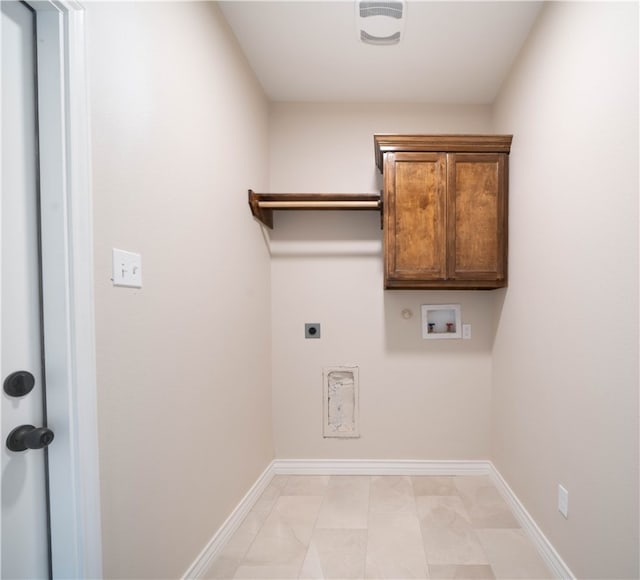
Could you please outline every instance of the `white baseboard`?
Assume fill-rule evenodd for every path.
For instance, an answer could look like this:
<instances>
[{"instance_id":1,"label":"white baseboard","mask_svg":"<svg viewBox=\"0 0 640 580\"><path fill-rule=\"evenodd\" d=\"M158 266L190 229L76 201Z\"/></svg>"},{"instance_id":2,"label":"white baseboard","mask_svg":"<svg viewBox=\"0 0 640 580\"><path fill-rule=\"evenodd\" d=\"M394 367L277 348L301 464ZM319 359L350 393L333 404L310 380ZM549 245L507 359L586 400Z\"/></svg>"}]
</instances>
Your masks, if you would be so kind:
<instances>
[{"instance_id":1,"label":"white baseboard","mask_svg":"<svg viewBox=\"0 0 640 580\"><path fill-rule=\"evenodd\" d=\"M221 526L182 577L184 579L192 579L204 577L215 558L222 550L231 537L237 530L248 513L253 507L274 476L273 461L259 477L251 488Z\"/></svg>"},{"instance_id":2,"label":"white baseboard","mask_svg":"<svg viewBox=\"0 0 640 580\"><path fill-rule=\"evenodd\" d=\"M490 462L482 460L444 461L409 460L306 460L284 459L273 461L274 473L278 475L419 475L442 476L465 475L488 475L492 467Z\"/></svg>"},{"instance_id":3,"label":"white baseboard","mask_svg":"<svg viewBox=\"0 0 640 580\"><path fill-rule=\"evenodd\" d=\"M247 514L252 508L275 475L413 475L436 476L488 475L511 509L523 530L533 543L555 578L576 580L573 574L508 485L490 460L447 461L397 460L306 460L284 459L274 461L270 464L202 551L184 575L183 579L200 578L204 576L215 558L238 528Z\"/></svg>"},{"instance_id":4,"label":"white baseboard","mask_svg":"<svg viewBox=\"0 0 640 580\"><path fill-rule=\"evenodd\" d=\"M498 471L492 463L491 465L490 476L495 486L507 503L525 533L533 543L555 578L575 580L575 576L540 529L534 520Z\"/></svg>"}]
</instances>

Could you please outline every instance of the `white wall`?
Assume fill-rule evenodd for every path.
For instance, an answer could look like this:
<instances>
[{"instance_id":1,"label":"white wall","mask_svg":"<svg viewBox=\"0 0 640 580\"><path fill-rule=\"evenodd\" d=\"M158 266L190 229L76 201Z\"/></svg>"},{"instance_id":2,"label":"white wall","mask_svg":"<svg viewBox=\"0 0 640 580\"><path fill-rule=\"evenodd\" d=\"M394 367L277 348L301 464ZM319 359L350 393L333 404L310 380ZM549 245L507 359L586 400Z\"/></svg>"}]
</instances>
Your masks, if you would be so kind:
<instances>
[{"instance_id":1,"label":"white wall","mask_svg":"<svg viewBox=\"0 0 640 580\"><path fill-rule=\"evenodd\" d=\"M275 212L275 228L270 234L272 262L273 417L276 452L278 458L476 459L488 457L491 366L494 296L493 292L465 292L383 291L380 218L378 212ZM443 133L486 132L490 129L490 108L408 105L338 105L334 104L272 104L270 122L271 192L377 192L381 186L374 159L373 134L377 132ZM322 439L322 367L345 363L360 365L361 439L352 440ZM463 320L473 325L472 341L424 341L420 334L420 303L461 303ZM320 340L304 339L304 322L321 322ZM403 308L410 308L415 315L409 321L401 317Z\"/></svg>"},{"instance_id":2,"label":"white wall","mask_svg":"<svg viewBox=\"0 0 640 580\"><path fill-rule=\"evenodd\" d=\"M514 133L510 170L510 285L496 306L497 333L493 355L492 448L493 461L572 570L580 578L638 578L638 3L551 3L546 6L495 107L495 131ZM569 517L566 521L556 509L559 482L569 490Z\"/></svg>"},{"instance_id":3,"label":"white wall","mask_svg":"<svg viewBox=\"0 0 640 580\"><path fill-rule=\"evenodd\" d=\"M95 206L95 265L100 454L105 578L175 578L181 576L273 457L270 412L270 308L269 257L259 229L251 218L246 199L247 187L264 188L268 182L267 102L214 3L90 3L87 7L93 146L93 187ZM142 253L143 289L114 288L110 281L112 246Z\"/></svg>"}]
</instances>

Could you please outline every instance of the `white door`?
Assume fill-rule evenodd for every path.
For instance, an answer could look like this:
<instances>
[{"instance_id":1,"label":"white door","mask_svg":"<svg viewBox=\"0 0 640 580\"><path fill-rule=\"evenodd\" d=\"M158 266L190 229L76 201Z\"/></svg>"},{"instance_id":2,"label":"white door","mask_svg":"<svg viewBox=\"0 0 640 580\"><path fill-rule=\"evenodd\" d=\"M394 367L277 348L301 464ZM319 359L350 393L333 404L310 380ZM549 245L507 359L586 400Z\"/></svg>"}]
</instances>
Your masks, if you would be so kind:
<instances>
[{"instance_id":1,"label":"white door","mask_svg":"<svg viewBox=\"0 0 640 580\"><path fill-rule=\"evenodd\" d=\"M19 2L1 2L2 23L2 109L1 288L0 317L1 326L0 379L3 385L2 402L2 578L48 578L50 574L46 468L46 449L8 450L6 442L13 429L23 424L41 428L46 424L41 345L41 330L39 244L37 133L35 76L35 16L30 8ZM13 396L5 391L11 388L7 381L16 371L28 372L34 377L34 387L28 394ZM14 376L14 385L18 388L29 383L28 375Z\"/></svg>"}]
</instances>

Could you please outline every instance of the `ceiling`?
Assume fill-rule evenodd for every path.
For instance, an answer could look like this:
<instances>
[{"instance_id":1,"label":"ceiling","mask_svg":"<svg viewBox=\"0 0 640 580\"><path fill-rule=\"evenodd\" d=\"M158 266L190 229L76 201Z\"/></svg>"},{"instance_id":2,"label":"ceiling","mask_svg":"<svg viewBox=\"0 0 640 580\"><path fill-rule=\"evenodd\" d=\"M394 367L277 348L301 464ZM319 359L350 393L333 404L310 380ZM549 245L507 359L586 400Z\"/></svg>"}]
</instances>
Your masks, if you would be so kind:
<instances>
[{"instance_id":1,"label":"ceiling","mask_svg":"<svg viewBox=\"0 0 640 580\"><path fill-rule=\"evenodd\" d=\"M220 1L221 9L268 97L274 101L358 102L416 102L466 104L488 104L493 102L540 10L542 2L501 1L435 2L419 0L407 0L405 8L404 29L400 43L392 46L376 46L364 44L358 39L356 0L236 1Z\"/></svg>"}]
</instances>

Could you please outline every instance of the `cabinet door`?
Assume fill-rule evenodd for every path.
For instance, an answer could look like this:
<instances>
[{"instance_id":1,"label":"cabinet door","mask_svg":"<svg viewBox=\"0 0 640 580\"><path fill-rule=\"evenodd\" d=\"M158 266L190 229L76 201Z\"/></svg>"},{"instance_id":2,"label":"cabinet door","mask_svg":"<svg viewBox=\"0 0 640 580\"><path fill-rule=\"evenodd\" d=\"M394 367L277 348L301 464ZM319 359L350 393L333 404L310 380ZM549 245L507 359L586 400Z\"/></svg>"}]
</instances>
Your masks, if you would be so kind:
<instances>
[{"instance_id":1,"label":"cabinet door","mask_svg":"<svg viewBox=\"0 0 640 580\"><path fill-rule=\"evenodd\" d=\"M453 280L496 281L495 287L506 285L507 210L506 205L506 156L502 154L461 154L451 153L447 155L448 179L448 250L448 275Z\"/></svg>"},{"instance_id":2,"label":"cabinet door","mask_svg":"<svg viewBox=\"0 0 640 580\"><path fill-rule=\"evenodd\" d=\"M384 164L384 200L385 286L410 287L412 281L444 280L446 276L446 154L434 153L386 153Z\"/></svg>"}]
</instances>

